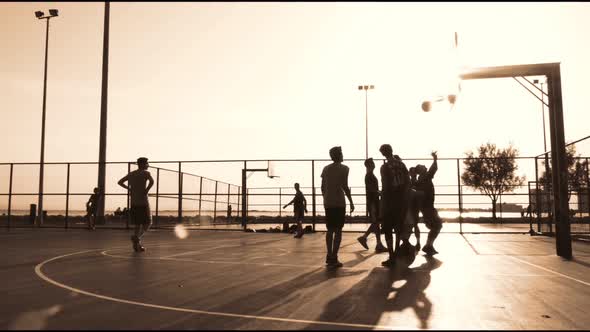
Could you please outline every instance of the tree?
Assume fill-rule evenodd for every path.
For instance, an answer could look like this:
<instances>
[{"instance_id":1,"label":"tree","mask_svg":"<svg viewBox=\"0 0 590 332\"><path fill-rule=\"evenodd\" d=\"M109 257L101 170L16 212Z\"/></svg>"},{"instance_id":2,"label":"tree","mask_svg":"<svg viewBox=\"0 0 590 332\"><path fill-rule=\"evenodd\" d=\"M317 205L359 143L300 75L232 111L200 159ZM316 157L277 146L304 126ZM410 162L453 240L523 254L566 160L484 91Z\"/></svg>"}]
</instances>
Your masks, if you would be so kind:
<instances>
[{"instance_id":1,"label":"tree","mask_svg":"<svg viewBox=\"0 0 590 332\"><path fill-rule=\"evenodd\" d=\"M492 200L492 216L495 221L496 217L496 203L499 197L504 193L513 191L518 186L522 186L526 177L519 177L514 173L518 168L515 157L518 157L518 150L511 145L505 149L498 149L496 145L488 142L478 148L478 156L475 156L473 151L466 152L466 158L463 162L465 166L465 170L461 176L463 183L487 195Z\"/></svg>"},{"instance_id":2,"label":"tree","mask_svg":"<svg viewBox=\"0 0 590 332\"><path fill-rule=\"evenodd\" d=\"M588 179L587 175L588 165L586 161L580 161L580 155L576 153L575 145L568 145L566 148L566 161L568 176L568 203L570 199L572 192L579 192L588 187ZM543 171L543 172L539 179L540 184L544 191L551 192L552 188L552 174L551 163L549 162L546 169L549 171ZM545 169L545 159L542 160L543 169Z\"/></svg>"}]
</instances>

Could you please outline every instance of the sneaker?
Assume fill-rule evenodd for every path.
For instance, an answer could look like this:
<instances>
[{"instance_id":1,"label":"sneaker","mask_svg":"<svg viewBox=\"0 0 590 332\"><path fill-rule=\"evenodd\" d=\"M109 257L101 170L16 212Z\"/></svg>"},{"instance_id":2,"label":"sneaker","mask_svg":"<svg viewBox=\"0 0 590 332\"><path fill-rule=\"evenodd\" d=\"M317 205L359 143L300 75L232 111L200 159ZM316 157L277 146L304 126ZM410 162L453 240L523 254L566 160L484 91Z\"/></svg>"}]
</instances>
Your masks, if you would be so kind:
<instances>
[{"instance_id":1,"label":"sneaker","mask_svg":"<svg viewBox=\"0 0 590 332\"><path fill-rule=\"evenodd\" d=\"M131 235L131 240L133 244L133 248L135 252L139 251L139 246L138 239L134 234L132 237Z\"/></svg>"},{"instance_id":2,"label":"sneaker","mask_svg":"<svg viewBox=\"0 0 590 332\"><path fill-rule=\"evenodd\" d=\"M327 266L328 265L332 262L332 260L331 256L327 255L326 254L326 258L325 262Z\"/></svg>"},{"instance_id":3,"label":"sneaker","mask_svg":"<svg viewBox=\"0 0 590 332\"><path fill-rule=\"evenodd\" d=\"M367 239L365 237L361 236L362 237L358 237L357 240L364 248L368 250L369 248L367 244Z\"/></svg>"},{"instance_id":4,"label":"sneaker","mask_svg":"<svg viewBox=\"0 0 590 332\"><path fill-rule=\"evenodd\" d=\"M327 265L330 267L338 268L343 266L344 265L340 262L339 262L337 258L335 258Z\"/></svg>"},{"instance_id":5,"label":"sneaker","mask_svg":"<svg viewBox=\"0 0 590 332\"><path fill-rule=\"evenodd\" d=\"M142 252L146 251L145 247L144 247L140 244L138 244L138 250L136 250Z\"/></svg>"},{"instance_id":6,"label":"sneaker","mask_svg":"<svg viewBox=\"0 0 590 332\"><path fill-rule=\"evenodd\" d=\"M422 250L424 252L428 255L431 256L439 253L434 249L434 247L430 245L427 245L423 247Z\"/></svg>"},{"instance_id":7,"label":"sneaker","mask_svg":"<svg viewBox=\"0 0 590 332\"><path fill-rule=\"evenodd\" d=\"M377 245L375 248L375 252L379 253L386 252L388 251L386 247L382 245Z\"/></svg>"},{"instance_id":8,"label":"sneaker","mask_svg":"<svg viewBox=\"0 0 590 332\"><path fill-rule=\"evenodd\" d=\"M395 260L390 257L388 260L382 262L381 265L385 267L393 267L395 264Z\"/></svg>"}]
</instances>

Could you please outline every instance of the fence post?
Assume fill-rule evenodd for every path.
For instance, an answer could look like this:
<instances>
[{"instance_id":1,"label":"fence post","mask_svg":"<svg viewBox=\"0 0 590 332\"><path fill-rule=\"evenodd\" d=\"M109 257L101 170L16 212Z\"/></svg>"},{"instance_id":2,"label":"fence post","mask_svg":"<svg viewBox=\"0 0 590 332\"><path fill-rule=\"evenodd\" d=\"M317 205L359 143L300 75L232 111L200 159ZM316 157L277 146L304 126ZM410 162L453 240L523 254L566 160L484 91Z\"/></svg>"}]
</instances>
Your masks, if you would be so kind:
<instances>
[{"instance_id":1,"label":"fence post","mask_svg":"<svg viewBox=\"0 0 590 332\"><path fill-rule=\"evenodd\" d=\"M218 181L215 181L215 185L214 200L214 211L213 220L213 224L215 224L216 215L217 209L217 197L218 185Z\"/></svg>"},{"instance_id":2,"label":"fence post","mask_svg":"<svg viewBox=\"0 0 590 332\"><path fill-rule=\"evenodd\" d=\"M157 168L156 175L156 200L155 219L155 227L158 228L159 220L159 186L160 172L160 168Z\"/></svg>"},{"instance_id":3,"label":"fence post","mask_svg":"<svg viewBox=\"0 0 590 332\"><path fill-rule=\"evenodd\" d=\"M537 232L541 233L541 209L542 203L540 200L540 188L539 184L538 165L538 159L539 158L535 157L535 185L536 189L535 198L536 204L535 209L536 207L537 221Z\"/></svg>"},{"instance_id":4,"label":"fence post","mask_svg":"<svg viewBox=\"0 0 590 332\"><path fill-rule=\"evenodd\" d=\"M462 215L463 211L462 196L462 187L461 183L460 166L460 162L459 158L456 159L457 169L457 175L458 195L459 215L460 234L463 234L462 225L463 219Z\"/></svg>"},{"instance_id":5,"label":"fence post","mask_svg":"<svg viewBox=\"0 0 590 332\"><path fill-rule=\"evenodd\" d=\"M200 179L199 190L199 206L198 210L199 220L199 225L201 220L201 215L202 197L202 186L203 178L201 175Z\"/></svg>"},{"instance_id":6,"label":"fence post","mask_svg":"<svg viewBox=\"0 0 590 332\"><path fill-rule=\"evenodd\" d=\"M315 177L315 160L312 160L312 228L314 233L316 230L316 198Z\"/></svg>"},{"instance_id":7,"label":"fence post","mask_svg":"<svg viewBox=\"0 0 590 332\"><path fill-rule=\"evenodd\" d=\"M9 185L8 212L7 228L10 229L11 223L11 206L12 196L13 178L13 163L11 163L10 166Z\"/></svg>"},{"instance_id":8,"label":"fence post","mask_svg":"<svg viewBox=\"0 0 590 332\"><path fill-rule=\"evenodd\" d=\"M242 226L245 231L247 227L247 183L246 185L247 177L246 173L247 167L247 163L248 162L244 161L244 166L242 170L242 189L241 187L242 195Z\"/></svg>"},{"instance_id":9,"label":"fence post","mask_svg":"<svg viewBox=\"0 0 590 332\"><path fill-rule=\"evenodd\" d=\"M548 220L549 226L549 233L552 234L553 232L553 221L555 217L554 204L550 204L551 206L551 216ZM547 195L547 201L548 205L551 199L552 194L554 194L556 188L554 188L553 183L552 181L551 184L551 189L550 193L548 190ZM548 176L548 153L546 153L545 156L546 173Z\"/></svg>"},{"instance_id":10,"label":"fence post","mask_svg":"<svg viewBox=\"0 0 590 332\"><path fill-rule=\"evenodd\" d=\"M181 162L178 162L178 173L179 171L178 180L178 223L182 223L182 179L183 181L182 167Z\"/></svg>"},{"instance_id":11,"label":"fence post","mask_svg":"<svg viewBox=\"0 0 590 332\"><path fill-rule=\"evenodd\" d=\"M231 187L229 183L228 182L228 187L227 191L228 191L227 201L227 205L226 209L230 209L228 208L231 207L231 202L230 197ZM230 223L230 218L231 218L228 214L227 218L226 223ZM228 212L230 211L228 210L227 210ZM232 210L233 212L233 207Z\"/></svg>"},{"instance_id":12,"label":"fence post","mask_svg":"<svg viewBox=\"0 0 590 332\"><path fill-rule=\"evenodd\" d=\"M283 188L279 187L279 217L283 216L282 215L282 189Z\"/></svg>"},{"instance_id":13,"label":"fence post","mask_svg":"<svg viewBox=\"0 0 590 332\"><path fill-rule=\"evenodd\" d=\"M65 218L65 228L68 229L69 225L69 199L70 179L70 163L67 163L67 170L66 189L66 199ZM104 197L104 192L102 196Z\"/></svg>"},{"instance_id":14,"label":"fence post","mask_svg":"<svg viewBox=\"0 0 590 332\"><path fill-rule=\"evenodd\" d=\"M529 222L529 234L532 235L534 234L532 223L532 217L531 198L531 194L530 196L531 188L531 181L528 181L528 207L526 211L531 213L528 214Z\"/></svg>"},{"instance_id":15,"label":"fence post","mask_svg":"<svg viewBox=\"0 0 590 332\"><path fill-rule=\"evenodd\" d=\"M241 188L242 187L238 186L237 195L237 207L236 216L239 217L240 217L240 211L241 213L240 207L241 189Z\"/></svg>"},{"instance_id":16,"label":"fence post","mask_svg":"<svg viewBox=\"0 0 590 332\"><path fill-rule=\"evenodd\" d=\"M586 207L588 211L588 216L590 217L590 179L589 171L588 158L586 158L586 170L585 174L586 178L587 200L587 205ZM588 224L589 226L589 232L590 230L590 220Z\"/></svg>"},{"instance_id":17,"label":"fence post","mask_svg":"<svg viewBox=\"0 0 590 332\"><path fill-rule=\"evenodd\" d=\"M130 191L131 190L127 189L127 209L126 226L126 230L130 229L129 228L130 218L131 215L130 210ZM128 162L128 175L131 171L131 164L132 163Z\"/></svg>"}]
</instances>

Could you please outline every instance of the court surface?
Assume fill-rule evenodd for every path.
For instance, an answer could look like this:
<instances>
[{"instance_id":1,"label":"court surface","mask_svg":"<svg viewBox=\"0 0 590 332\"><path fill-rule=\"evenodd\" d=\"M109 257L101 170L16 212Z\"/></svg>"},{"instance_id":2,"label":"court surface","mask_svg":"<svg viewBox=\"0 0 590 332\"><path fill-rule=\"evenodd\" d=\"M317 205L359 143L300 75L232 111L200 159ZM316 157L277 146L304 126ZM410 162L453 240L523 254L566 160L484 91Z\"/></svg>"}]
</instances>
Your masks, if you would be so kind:
<instances>
[{"instance_id":1,"label":"court surface","mask_svg":"<svg viewBox=\"0 0 590 332\"><path fill-rule=\"evenodd\" d=\"M555 238L514 234L441 234L435 245L440 253L430 260L420 253L409 269L380 267L387 254L374 254L374 236L369 237L370 250L366 250L355 241L359 233L345 233L339 258L345 265L339 269L328 269L324 266L325 252L325 233L306 234L302 239L294 239L290 234L192 230L186 239L178 239L171 230L152 230L144 237L145 253L134 253L131 248L130 232L122 230L11 229L0 231L0 293L0 329L352 329L590 329L590 245L580 242L573 242L575 259L568 262L555 255Z\"/></svg>"}]
</instances>

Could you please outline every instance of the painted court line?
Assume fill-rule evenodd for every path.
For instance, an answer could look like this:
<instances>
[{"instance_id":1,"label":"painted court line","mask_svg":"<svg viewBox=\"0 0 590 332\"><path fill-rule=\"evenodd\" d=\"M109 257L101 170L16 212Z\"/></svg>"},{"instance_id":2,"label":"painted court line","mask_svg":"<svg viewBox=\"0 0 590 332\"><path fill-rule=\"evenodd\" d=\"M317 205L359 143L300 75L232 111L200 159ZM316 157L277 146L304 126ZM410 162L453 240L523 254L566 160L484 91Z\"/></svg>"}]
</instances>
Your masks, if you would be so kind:
<instances>
[{"instance_id":1,"label":"painted court line","mask_svg":"<svg viewBox=\"0 0 590 332\"><path fill-rule=\"evenodd\" d=\"M386 329L390 330L396 328L408 329L407 327L361 324L321 321L294 319L276 317L239 314L236 314L220 312L191 309L166 306L128 300L106 296L86 291L63 284L52 279L45 275L42 270L43 266L51 262L67 257L95 251L97 250L87 250L63 255L51 258L42 262L35 267L35 272L39 278L58 287L77 293L109 301L140 306L173 311L192 313L216 316L262 320L277 321L291 323L312 324L333 326L352 327L370 329ZM417 328L408 328L412 330Z\"/></svg>"},{"instance_id":2,"label":"painted court line","mask_svg":"<svg viewBox=\"0 0 590 332\"><path fill-rule=\"evenodd\" d=\"M526 261L519 258L507 255L504 256L509 257L512 259L526 264L546 271L565 278L572 280L587 286L590 286L590 283L580 280L575 278L555 271Z\"/></svg>"}]
</instances>

